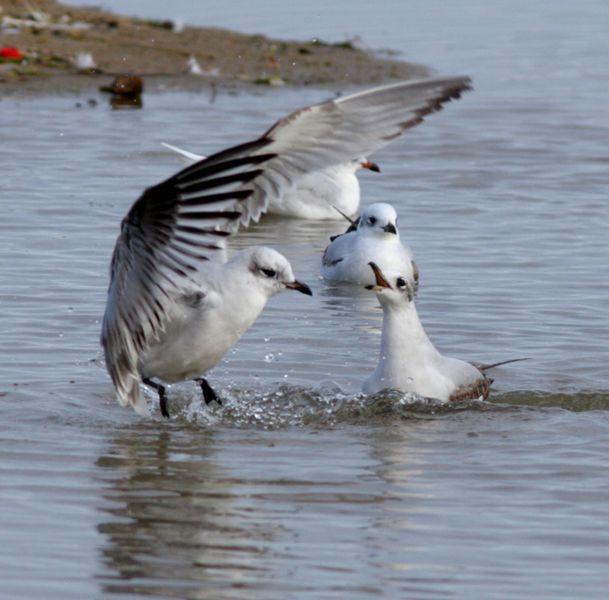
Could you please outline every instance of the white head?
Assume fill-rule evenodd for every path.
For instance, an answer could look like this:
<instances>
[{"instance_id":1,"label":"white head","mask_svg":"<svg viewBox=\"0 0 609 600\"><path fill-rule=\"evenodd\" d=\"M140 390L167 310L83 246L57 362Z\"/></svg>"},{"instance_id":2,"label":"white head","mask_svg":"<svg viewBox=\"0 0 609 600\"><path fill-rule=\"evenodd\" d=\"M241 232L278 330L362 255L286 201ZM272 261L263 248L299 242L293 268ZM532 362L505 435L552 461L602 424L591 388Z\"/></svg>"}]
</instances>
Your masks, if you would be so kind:
<instances>
[{"instance_id":1,"label":"white head","mask_svg":"<svg viewBox=\"0 0 609 600\"><path fill-rule=\"evenodd\" d=\"M308 295L312 295L311 289L305 284L296 280L289 262L282 254L268 247L255 247L245 252L246 262L248 269L254 277L256 283L266 294L269 298L286 289L292 289Z\"/></svg>"},{"instance_id":2,"label":"white head","mask_svg":"<svg viewBox=\"0 0 609 600\"><path fill-rule=\"evenodd\" d=\"M416 287L415 283L410 276L398 273L390 273L384 274L378 266L373 262L369 263L375 276L376 284L372 286L366 286L366 289L370 289L376 293L377 297L383 306L406 306L413 302L416 292Z\"/></svg>"},{"instance_id":3,"label":"white head","mask_svg":"<svg viewBox=\"0 0 609 600\"><path fill-rule=\"evenodd\" d=\"M393 206L387 203L375 203L368 206L362 213L359 219L358 229L362 234L385 236L398 236L397 221L397 214Z\"/></svg>"},{"instance_id":4,"label":"white head","mask_svg":"<svg viewBox=\"0 0 609 600\"><path fill-rule=\"evenodd\" d=\"M366 157L360 157L362 158L353 159L343 163L336 164L330 167L328 167L324 170L331 172L333 171L337 174L342 175L346 173L351 174L355 174L360 169L367 169L375 172L380 173L380 169L377 163L369 161Z\"/></svg>"}]
</instances>

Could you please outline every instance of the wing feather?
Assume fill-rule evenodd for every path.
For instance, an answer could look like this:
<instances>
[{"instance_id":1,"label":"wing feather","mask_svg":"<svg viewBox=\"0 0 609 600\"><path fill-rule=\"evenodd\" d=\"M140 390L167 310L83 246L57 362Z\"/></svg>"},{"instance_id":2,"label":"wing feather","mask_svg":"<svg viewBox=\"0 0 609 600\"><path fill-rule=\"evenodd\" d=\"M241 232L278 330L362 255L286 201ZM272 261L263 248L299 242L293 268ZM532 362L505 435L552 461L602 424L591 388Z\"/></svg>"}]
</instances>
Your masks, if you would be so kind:
<instances>
[{"instance_id":1,"label":"wing feather","mask_svg":"<svg viewBox=\"0 0 609 600\"><path fill-rule=\"evenodd\" d=\"M428 78L395 83L374 88L298 110L276 122L261 138L219 153L189 167L179 174L179 180L192 183L199 178L205 179L212 173L229 175L232 168L238 168L245 162L255 159L265 162L261 172L249 181L254 192L243 205L241 218L229 225L231 231L253 220L257 221L271 203L293 188L302 176L369 155L388 144L407 130L421 123L425 116L441 109L443 105L471 88L471 79L465 76ZM169 145L180 153L194 157L198 156Z\"/></svg>"}]
</instances>

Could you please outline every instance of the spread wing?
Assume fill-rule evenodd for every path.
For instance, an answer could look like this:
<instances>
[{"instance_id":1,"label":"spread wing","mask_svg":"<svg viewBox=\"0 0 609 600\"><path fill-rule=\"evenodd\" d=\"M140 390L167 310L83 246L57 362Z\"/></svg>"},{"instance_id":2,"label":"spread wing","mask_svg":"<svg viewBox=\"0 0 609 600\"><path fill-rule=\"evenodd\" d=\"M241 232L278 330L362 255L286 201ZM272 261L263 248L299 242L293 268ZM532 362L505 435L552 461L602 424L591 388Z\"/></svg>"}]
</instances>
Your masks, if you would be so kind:
<instances>
[{"instance_id":1,"label":"spread wing","mask_svg":"<svg viewBox=\"0 0 609 600\"><path fill-rule=\"evenodd\" d=\"M445 103L460 96L462 92L471 89L471 79L465 76L420 79L385 85L295 111L275 124L251 146L251 154L270 153L276 155L265 164L262 174L251 182L254 192L243 206L241 218L234 224L233 230L240 225L246 225L252 220L257 221L266 210L270 202L291 189L302 176L369 155L388 144L408 129L421 123L426 115L440 110ZM221 168L221 152L187 168L184 172L195 178L199 168L211 161ZM167 145L176 152L193 159L199 155Z\"/></svg>"},{"instance_id":2,"label":"spread wing","mask_svg":"<svg viewBox=\"0 0 609 600\"><path fill-rule=\"evenodd\" d=\"M264 136L274 138L277 145L273 150L279 153L287 148L304 156L323 154L323 159L316 160L322 167L369 155L386 145L406 130L422 122L425 116L441 109L444 104L452 99L459 98L461 93L472 88L469 76L429 78L395 83L374 88L299 110L278 121Z\"/></svg>"},{"instance_id":3,"label":"spread wing","mask_svg":"<svg viewBox=\"0 0 609 600\"><path fill-rule=\"evenodd\" d=\"M258 220L272 199L280 197L304 174L365 156L385 145L407 129L421 122L424 116L441 108L443 104L471 87L467 76L410 81L383 86L299 110L278 122L259 139L212 155L184 169L165 181L144 191L123 220L111 263L111 278L101 337L108 369L122 404L130 404L140 412L148 412L139 392L138 358L163 329L165 320L175 297L212 256L223 248L223 238L253 220Z\"/></svg>"}]
</instances>

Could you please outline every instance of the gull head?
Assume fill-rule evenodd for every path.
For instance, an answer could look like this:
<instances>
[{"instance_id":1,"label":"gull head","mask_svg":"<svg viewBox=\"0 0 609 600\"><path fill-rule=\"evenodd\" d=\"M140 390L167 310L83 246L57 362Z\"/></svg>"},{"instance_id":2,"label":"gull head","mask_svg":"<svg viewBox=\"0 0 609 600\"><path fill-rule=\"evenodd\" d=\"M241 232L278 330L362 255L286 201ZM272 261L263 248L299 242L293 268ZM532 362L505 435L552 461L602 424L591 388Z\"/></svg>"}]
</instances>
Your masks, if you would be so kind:
<instances>
[{"instance_id":1,"label":"gull head","mask_svg":"<svg viewBox=\"0 0 609 600\"><path fill-rule=\"evenodd\" d=\"M375 277L375 285L366 286L366 289L374 291L382 305L393 306L398 306L411 303L414 299L416 291L415 283L409 276L397 273L385 274L381 270L373 261L369 263Z\"/></svg>"},{"instance_id":2,"label":"gull head","mask_svg":"<svg viewBox=\"0 0 609 600\"><path fill-rule=\"evenodd\" d=\"M358 231L364 235L387 236L391 238L398 235L397 222L397 214L393 206L387 203L375 203L368 206L361 214L358 227Z\"/></svg>"},{"instance_id":3,"label":"gull head","mask_svg":"<svg viewBox=\"0 0 609 600\"><path fill-rule=\"evenodd\" d=\"M295 279L290 263L282 254L268 247L255 247L248 252L248 268L254 277L255 285L259 286L269 298L286 289L296 290L304 294L312 296L312 292L308 285Z\"/></svg>"},{"instance_id":4,"label":"gull head","mask_svg":"<svg viewBox=\"0 0 609 600\"><path fill-rule=\"evenodd\" d=\"M356 170L360 168L369 170L375 172L380 173L380 168L377 163L370 161L367 158L363 157L354 161Z\"/></svg>"}]
</instances>

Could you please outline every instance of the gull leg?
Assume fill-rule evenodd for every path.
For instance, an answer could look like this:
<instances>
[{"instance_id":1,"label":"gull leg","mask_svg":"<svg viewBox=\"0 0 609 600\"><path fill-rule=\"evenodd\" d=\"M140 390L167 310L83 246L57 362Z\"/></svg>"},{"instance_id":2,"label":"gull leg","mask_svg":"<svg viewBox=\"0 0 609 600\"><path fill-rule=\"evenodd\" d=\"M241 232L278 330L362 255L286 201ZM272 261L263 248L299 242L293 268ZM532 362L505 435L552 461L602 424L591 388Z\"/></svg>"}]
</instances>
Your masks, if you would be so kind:
<instances>
[{"instance_id":1,"label":"gull leg","mask_svg":"<svg viewBox=\"0 0 609 600\"><path fill-rule=\"evenodd\" d=\"M155 382L148 378L142 378L143 383L151 387L157 391L159 395L161 414L166 418L170 418L170 416L167 407L167 399L165 389L162 385Z\"/></svg>"},{"instance_id":2,"label":"gull leg","mask_svg":"<svg viewBox=\"0 0 609 600\"><path fill-rule=\"evenodd\" d=\"M211 387L205 378L198 378L194 380L200 387L203 394L203 398L207 406L213 401L215 401L220 405L222 405L222 401Z\"/></svg>"}]
</instances>

